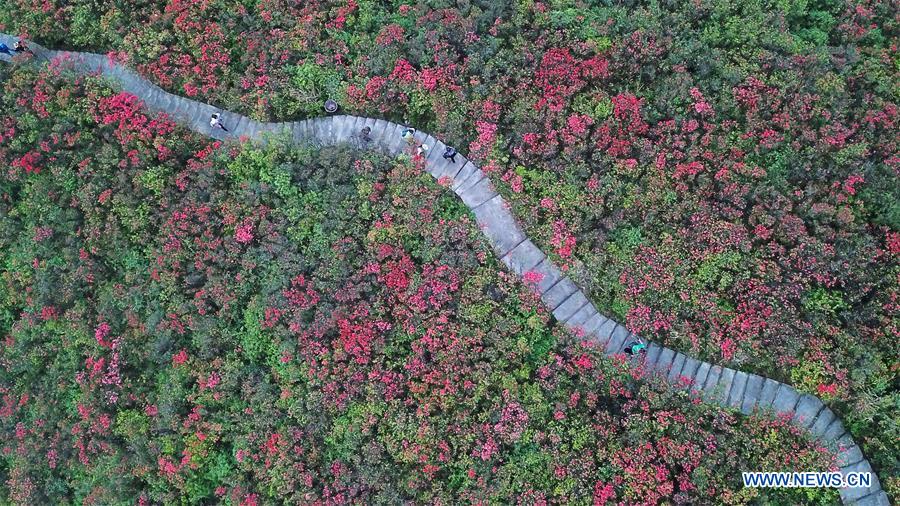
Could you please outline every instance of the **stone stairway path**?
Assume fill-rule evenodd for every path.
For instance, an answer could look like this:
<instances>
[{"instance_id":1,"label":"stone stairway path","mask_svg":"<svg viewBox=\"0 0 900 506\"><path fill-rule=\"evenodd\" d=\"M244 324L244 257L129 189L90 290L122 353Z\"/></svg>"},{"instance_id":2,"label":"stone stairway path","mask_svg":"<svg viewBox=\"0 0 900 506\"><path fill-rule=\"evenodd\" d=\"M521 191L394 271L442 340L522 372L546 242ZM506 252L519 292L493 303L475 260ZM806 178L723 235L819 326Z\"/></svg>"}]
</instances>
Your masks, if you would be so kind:
<instances>
[{"instance_id":1,"label":"stone stairway path","mask_svg":"<svg viewBox=\"0 0 900 506\"><path fill-rule=\"evenodd\" d=\"M638 338L623 326L601 314L582 291L525 234L484 172L460 153L453 164L442 157L444 143L428 134L416 131L416 140L429 146L424 167L436 179L445 178L450 187L473 212L478 224L501 261L512 271L521 276L528 272L540 273L542 279L535 285L544 303L558 321L602 348L610 355L623 352L625 344ZM265 123L200 102L168 93L127 68L111 62L106 55L50 50L29 42L35 54L34 63L49 61L83 74L100 74L117 82L121 89L141 99L149 110L164 113L193 131L218 139L244 139L264 142L269 135L286 134L294 143L321 146L349 143L361 148L380 149L397 156L410 148L399 135L405 126L383 120L347 115L335 115L294 122ZM642 365L677 386L688 378L693 389L706 400L749 414L755 410L772 410L776 413L790 415L794 423L809 430L814 437L838 451L838 462L841 473L872 472L872 486L841 489L840 494L844 505L890 505L889 500L872 468L838 417L815 396L802 394L789 385L756 375L708 363L645 340L649 344ZM214 112L220 112L222 122L231 132L211 128L208 121ZM371 129L370 142L364 142L358 133L366 126ZM0 41L12 47L16 38L0 33ZM11 60L5 54L0 59Z\"/></svg>"}]
</instances>

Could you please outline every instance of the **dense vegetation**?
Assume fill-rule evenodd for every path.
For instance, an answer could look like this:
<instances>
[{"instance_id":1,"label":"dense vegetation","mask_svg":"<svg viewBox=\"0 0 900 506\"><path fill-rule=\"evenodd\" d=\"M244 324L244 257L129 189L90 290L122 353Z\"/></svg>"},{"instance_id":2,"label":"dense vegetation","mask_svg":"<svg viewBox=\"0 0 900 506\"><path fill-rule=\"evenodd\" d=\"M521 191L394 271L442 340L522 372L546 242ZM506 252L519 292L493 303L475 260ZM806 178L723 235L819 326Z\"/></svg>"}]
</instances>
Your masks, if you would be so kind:
<instances>
[{"instance_id":1,"label":"dense vegetation","mask_svg":"<svg viewBox=\"0 0 900 506\"><path fill-rule=\"evenodd\" d=\"M0 502L7 504L223 504L458 502L630 502L694 504L706 501L832 504L836 491L760 491L741 488L740 470L825 470L833 466L832 457L784 419L739 416L644 379L627 364L576 344L552 320L530 288L500 267L461 203L406 158L393 160L336 149L318 153L282 147L222 146L141 112L134 97L114 93L95 79L3 67L0 126L0 294Z\"/></svg>"},{"instance_id":2,"label":"dense vegetation","mask_svg":"<svg viewBox=\"0 0 900 506\"><path fill-rule=\"evenodd\" d=\"M888 0L718 0L639 2L432 0L417 2L359 0L312 2L210 0L123 2L10 0L0 12L0 29L25 33L50 46L107 50L167 89L262 118L284 120L320 114L322 99L335 96L347 111L406 120L457 145L485 167L537 244L566 266L601 309L642 334L704 359L777 378L822 398L838 411L896 499L900 495L898 358L900 275L900 194L897 140L897 4Z\"/></svg>"}]
</instances>

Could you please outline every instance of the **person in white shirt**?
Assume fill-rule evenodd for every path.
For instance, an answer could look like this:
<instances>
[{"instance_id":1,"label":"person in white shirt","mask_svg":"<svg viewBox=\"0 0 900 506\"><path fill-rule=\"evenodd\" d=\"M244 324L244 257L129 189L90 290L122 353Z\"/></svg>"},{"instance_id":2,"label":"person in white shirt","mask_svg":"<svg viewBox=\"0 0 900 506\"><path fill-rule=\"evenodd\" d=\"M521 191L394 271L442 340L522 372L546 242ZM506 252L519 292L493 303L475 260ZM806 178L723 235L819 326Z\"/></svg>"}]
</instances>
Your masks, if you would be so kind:
<instances>
[{"instance_id":1,"label":"person in white shirt","mask_svg":"<svg viewBox=\"0 0 900 506\"><path fill-rule=\"evenodd\" d=\"M213 113L209 123L211 128L219 128L226 132L230 132L222 123L220 119L220 113Z\"/></svg>"}]
</instances>

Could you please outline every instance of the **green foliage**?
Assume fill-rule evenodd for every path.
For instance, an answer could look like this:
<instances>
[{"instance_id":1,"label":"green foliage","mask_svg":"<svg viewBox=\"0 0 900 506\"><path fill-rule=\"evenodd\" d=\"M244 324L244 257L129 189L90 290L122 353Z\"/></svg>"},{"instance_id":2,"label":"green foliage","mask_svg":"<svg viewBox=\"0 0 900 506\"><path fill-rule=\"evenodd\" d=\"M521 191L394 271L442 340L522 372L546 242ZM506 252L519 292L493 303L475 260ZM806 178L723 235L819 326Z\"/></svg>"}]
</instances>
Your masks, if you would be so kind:
<instances>
[{"instance_id":1,"label":"green foliage","mask_svg":"<svg viewBox=\"0 0 900 506\"><path fill-rule=\"evenodd\" d=\"M604 97L598 100L591 96L587 95L579 95L573 103L572 108L576 112L590 116L593 120L599 122L608 118L613 113L613 105L610 97Z\"/></svg>"},{"instance_id":2,"label":"green foliage","mask_svg":"<svg viewBox=\"0 0 900 506\"><path fill-rule=\"evenodd\" d=\"M810 361L805 361L792 368L791 373L791 384L795 386L799 391L809 393L813 395L819 395L817 388L826 378L823 364Z\"/></svg>"},{"instance_id":3,"label":"green foliage","mask_svg":"<svg viewBox=\"0 0 900 506\"><path fill-rule=\"evenodd\" d=\"M243 325L240 330L239 335L239 341L241 350L249 362L261 362L264 358L269 357L270 361L277 361L279 353L277 345L267 331L262 328L261 321L263 318L263 311L255 298L247 306L243 311Z\"/></svg>"},{"instance_id":4,"label":"green foliage","mask_svg":"<svg viewBox=\"0 0 900 506\"><path fill-rule=\"evenodd\" d=\"M610 254L622 259L629 258L633 255L634 251L643 241L642 232L640 227L635 226L631 227L626 227L618 228L613 231L607 244L607 249Z\"/></svg>"},{"instance_id":5,"label":"green foliage","mask_svg":"<svg viewBox=\"0 0 900 506\"><path fill-rule=\"evenodd\" d=\"M95 7L86 5L74 5L70 11L71 21L68 45L92 48L105 48L116 42L116 32L107 27L121 25L122 16L119 10L111 10L105 13L97 25L97 12Z\"/></svg>"},{"instance_id":6,"label":"green foliage","mask_svg":"<svg viewBox=\"0 0 900 506\"><path fill-rule=\"evenodd\" d=\"M381 403L367 403L365 404L355 404L350 406L345 414L335 418L329 433L325 438L326 452L329 460L348 461L356 460L356 456L365 451L365 443L370 439L369 428L374 420L381 418L387 408Z\"/></svg>"},{"instance_id":7,"label":"green foliage","mask_svg":"<svg viewBox=\"0 0 900 506\"><path fill-rule=\"evenodd\" d=\"M161 196L168 179L171 175L165 168L157 166L159 167L151 167L141 173L137 176L137 180L143 188L150 191L157 198Z\"/></svg>"},{"instance_id":8,"label":"green foliage","mask_svg":"<svg viewBox=\"0 0 900 506\"><path fill-rule=\"evenodd\" d=\"M816 313L821 313L833 315L840 311L845 310L849 308L842 295L839 291L829 290L822 287L817 287L804 296L804 308L808 311Z\"/></svg>"},{"instance_id":9,"label":"green foliage","mask_svg":"<svg viewBox=\"0 0 900 506\"><path fill-rule=\"evenodd\" d=\"M342 80L341 74L334 69L309 62L292 67L290 72L291 88L289 99L278 105L279 111L283 116L317 116L321 114L324 101L330 98L343 104L346 91L346 84Z\"/></svg>"},{"instance_id":10,"label":"green foliage","mask_svg":"<svg viewBox=\"0 0 900 506\"><path fill-rule=\"evenodd\" d=\"M696 279L701 283L715 290L722 291L728 290L735 281L733 273L738 271L742 262L740 254L733 251L728 251L710 257L700 264L696 273Z\"/></svg>"},{"instance_id":11,"label":"green foliage","mask_svg":"<svg viewBox=\"0 0 900 506\"><path fill-rule=\"evenodd\" d=\"M132 409L117 412L113 433L127 440L134 441L139 441L141 437L145 437L149 429L149 418L144 414Z\"/></svg>"}]
</instances>

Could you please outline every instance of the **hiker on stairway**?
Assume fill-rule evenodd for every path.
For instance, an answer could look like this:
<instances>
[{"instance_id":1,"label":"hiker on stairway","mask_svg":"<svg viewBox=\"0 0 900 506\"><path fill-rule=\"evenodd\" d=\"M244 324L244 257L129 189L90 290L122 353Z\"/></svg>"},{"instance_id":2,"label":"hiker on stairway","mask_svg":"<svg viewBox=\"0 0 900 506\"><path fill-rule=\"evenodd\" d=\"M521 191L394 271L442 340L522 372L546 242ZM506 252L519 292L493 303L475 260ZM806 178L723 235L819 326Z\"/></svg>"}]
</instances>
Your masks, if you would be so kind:
<instances>
[{"instance_id":1,"label":"hiker on stairway","mask_svg":"<svg viewBox=\"0 0 900 506\"><path fill-rule=\"evenodd\" d=\"M414 136L415 130L412 128L405 128L401 133L401 137L405 140L410 147L414 146L416 141Z\"/></svg>"},{"instance_id":2,"label":"hiker on stairway","mask_svg":"<svg viewBox=\"0 0 900 506\"><path fill-rule=\"evenodd\" d=\"M219 128L226 132L230 132L222 123L220 119L220 113L213 113L209 123L211 128Z\"/></svg>"},{"instance_id":3,"label":"hiker on stairway","mask_svg":"<svg viewBox=\"0 0 900 506\"><path fill-rule=\"evenodd\" d=\"M626 345L625 349L625 353L632 356L637 355L641 353L646 353L646 344L641 341L632 341Z\"/></svg>"},{"instance_id":4,"label":"hiker on stairway","mask_svg":"<svg viewBox=\"0 0 900 506\"><path fill-rule=\"evenodd\" d=\"M19 40L15 43L14 47L14 51L17 53L27 52L33 54L33 52L21 41L23 40Z\"/></svg>"},{"instance_id":5,"label":"hiker on stairway","mask_svg":"<svg viewBox=\"0 0 900 506\"><path fill-rule=\"evenodd\" d=\"M0 43L0 53L6 54L10 56L15 56L15 54L6 44L2 43Z\"/></svg>"},{"instance_id":6,"label":"hiker on stairway","mask_svg":"<svg viewBox=\"0 0 900 506\"><path fill-rule=\"evenodd\" d=\"M372 139L370 135L371 133L371 128L367 126L365 126L360 132L360 137L363 142L367 143L372 141Z\"/></svg>"},{"instance_id":7,"label":"hiker on stairway","mask_svg":"<svg viewBox=\"0 0 900 506\"><path fill-rule=\"evenodd\" d=\"M443 154L443 158L449 160L450 160L450 162L455 164L456 162L455 158L457 154L457 152L453 147L449 146L447 146Z\"/></svg>"}]
</instances>

